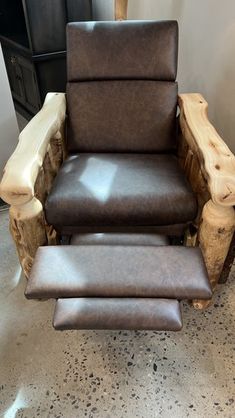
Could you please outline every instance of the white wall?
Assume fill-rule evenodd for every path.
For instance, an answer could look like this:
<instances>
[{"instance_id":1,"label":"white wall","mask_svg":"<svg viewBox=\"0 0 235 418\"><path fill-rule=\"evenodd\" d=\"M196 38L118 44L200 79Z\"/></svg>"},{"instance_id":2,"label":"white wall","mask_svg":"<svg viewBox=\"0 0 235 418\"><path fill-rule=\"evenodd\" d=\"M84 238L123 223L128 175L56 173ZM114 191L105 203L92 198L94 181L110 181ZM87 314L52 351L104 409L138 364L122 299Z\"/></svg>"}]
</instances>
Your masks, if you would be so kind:
<instances>
[{"instance_id":1,"label":"white wall","mask_svg":"<svg viewBox=\"0 0 235 418\"><path fill-rule=\"evenodd\" d=\"M93 13L93 19L96 20L113 20L114 16L114 0L94 0L92 1Z\"/></svg>"},{"instance_id":2,"label":"white wall","mask_svg":"<svg viewBox=\"0 0 235 418\"><path fill-rule=\"evenodd\" d=\"M235 153L235 0L230 0L128 0L128 19L178 19L180 30L180 47L178 77L180 92L202 92L209 104L209 113L211 120L223 138Z\"/></svg>"},{"instance_id":3,"label":"white wall","mask_svg":"<svg viewBox=\"0 0 235 418\"><path fill-rule=\"evenodd\" d=\"M3 169L9 157L13 151L17 143L18 139L19 132L17 123L16 116L11 94L4 61L2 53L1 44L0 47L0 180L1 178Z\"/></svg>"}]
</instances>

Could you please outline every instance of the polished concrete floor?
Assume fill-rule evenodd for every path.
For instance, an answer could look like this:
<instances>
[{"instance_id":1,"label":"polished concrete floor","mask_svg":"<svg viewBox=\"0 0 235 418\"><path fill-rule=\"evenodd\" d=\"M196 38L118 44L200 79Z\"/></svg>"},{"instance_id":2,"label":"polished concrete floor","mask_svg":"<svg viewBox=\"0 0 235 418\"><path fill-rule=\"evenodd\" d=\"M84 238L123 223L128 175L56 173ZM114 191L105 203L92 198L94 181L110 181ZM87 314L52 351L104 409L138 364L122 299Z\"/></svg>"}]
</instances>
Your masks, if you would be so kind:
<instances>
[{"instance_id":1,"label":"polished concrete floor","mask_svg":"<svg viewBox=\"0 0 235 418\"><path fill-rule=\"evenodd\" d=\"M235 283L231 276L227 284L219 287L212 307L204 312L197 312L186 304L183 305L184 327L180 333L92 331L55 332L51 325L51 321L54 305L53 301L40 302L28 301L24 298L25 279L21 273L14 246L8 231L8 212L0 213L0 388L0 416L6 418L58 417L73 418L94 417L107 418L120 417L209 418L217 417L230 418L235 417L235 375L234 358L235 338L234 334L235 316Z\"/></svg>"}]
</instances>

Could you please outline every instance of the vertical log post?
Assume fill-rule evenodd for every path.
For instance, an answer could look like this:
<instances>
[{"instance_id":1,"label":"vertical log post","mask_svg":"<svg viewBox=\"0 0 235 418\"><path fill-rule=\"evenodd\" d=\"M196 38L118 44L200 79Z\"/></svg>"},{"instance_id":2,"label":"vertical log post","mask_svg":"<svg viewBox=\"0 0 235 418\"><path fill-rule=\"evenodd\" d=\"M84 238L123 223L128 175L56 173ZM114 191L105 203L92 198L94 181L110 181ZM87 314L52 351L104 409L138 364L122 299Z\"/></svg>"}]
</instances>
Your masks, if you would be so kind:
<instances>
[{"instance_id":1,"label":"vertical log post","mask_svg":"<svg viewBox=\"0 0 235 418\"><path fill-rule=\"evenodd\" d=\"M214 290L219 280L223 267L230 245L233 235L235 227L235 213L233 207L228 206L228 207L216 204L210 199L205 205L203 209L201 222L199 230L199 244L201 248L211 284L213 290ZM207 301L203 300L193 300L193 306L198 309L206 308L211 303L211 299Z\"/></svg>"},{"instance_id":2,"label":"vertical log post","mask_svg":"<svg viewBox=\"0 0 235 418\"><path fill-rule=\"evenodd\" d=\"M43 209L41 202L38 199L34 198L29 202L21 205L10 206L10 230L14 239L22 268L27 278L31 269L37 248L48 244L47 235L45 225L45 221Z\"/></svg>"},{"instance_id":3,"label":"vertical log post","mask_svg":"<svg viewBox=\"0 0 235 418\"><path fill-rule=\"evenodd\" d=\"M180 119L180 126L182 135L179 138L179 158L181 166L185 171L194 191L197 195L199 210L198 215L194 223L199 228L198 239L196 243L200 245L204 258L212 288L214 290L222 272L235 228L235 218L233 205L235 205L235 157L208 119L208 104L200 94L192 93L179 95ZM202 309L209 305L211 301L194 300L193 304L195 308ZM190 236L186 236L186 245L195 245Z\"/></svg>"},{"instance_id":4,"label":"vertical log post","mask_svg":"<svg viewBox=\"0 0 235 418\"><path fill-rule=\"evenodd\" d=\"M27 125L20 135L18 144L15 151L7 162L0 185L0 195L5 201L11 205L10 210L10 229L15 242L20 262L26 277L28 277L35 255L37 248L45 245L56 244L58 240L57 234L53 227L47 224L45 217L43 208L47 197L50 191L54 179L66 155L64 126L66 113L66 102L64 93L48 93L42 108Z\"/></svg>"}]
</instances>

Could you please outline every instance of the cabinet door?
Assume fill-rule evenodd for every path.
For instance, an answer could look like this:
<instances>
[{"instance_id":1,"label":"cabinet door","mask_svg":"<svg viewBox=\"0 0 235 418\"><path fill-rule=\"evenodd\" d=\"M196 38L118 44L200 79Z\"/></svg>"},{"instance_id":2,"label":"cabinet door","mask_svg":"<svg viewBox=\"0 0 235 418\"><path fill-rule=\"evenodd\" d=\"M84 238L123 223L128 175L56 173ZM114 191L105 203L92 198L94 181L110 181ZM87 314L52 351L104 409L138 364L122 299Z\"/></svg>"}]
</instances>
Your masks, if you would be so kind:
<instances>
[{"instance_id":1,"label":"cabinet door","mask_svg":"<svg viewBox=\"0 0 235 418\"><path fill-rule=\"evenodd\" d=\"M41 100L44 101L45 97L48 92L65 92L66 86L66 55L58 57L51 57L50 59L42 60L34 63L36 69L37 75L37 80L39 87Z\"/></svg>"},{"instance_id":2,"label":"cabinet door","mask_svg":"<svg viewBox=\"0 0 235 418\"><path fill-rule=\"evenodd\" d=\"M19 66L18 65L18 56L12 50L3 48L3 51L6 68L13 98L20 102L23 105L25 100L24 96L24 92L23 83Z\"/></svg>"},{"instance_id":3,"label":"cabinet door","mask_svg":"<svg viewBox=\"0 0 235 418\"><path fill-rule=\"evenodd\" d=\"M66 50L65 28L66 26L66 7L65 0L22 0L24 8L28 34L33 54L39 54L60 51Z\"/></svg>"},{"instance_id":4,"label":"cabinet door","mask_svg":"<svg viewBox=\"0 0 235 418\"><path fill-rule=\"evenodd\" d=\"M24 105L27 109L33 113L35 113L40 109L41 105L40 97L38 89L37 80L35 71L33 63L23 57L19 56L18 57L17 61L18 63L19 71L21 75L22 82L24 91Z\"/></svg>"},{"instance_id":5,"label":"cabinet door","mask_svg":"<svg viewBox=\"0 0 235 418\"><path fill-rule=\"evenodd\" d=\"M92 4L91 0L67 0L67 14L68 20L69 22L76 21L88 21L92 19Z\"/></svg>"}]
</instances>

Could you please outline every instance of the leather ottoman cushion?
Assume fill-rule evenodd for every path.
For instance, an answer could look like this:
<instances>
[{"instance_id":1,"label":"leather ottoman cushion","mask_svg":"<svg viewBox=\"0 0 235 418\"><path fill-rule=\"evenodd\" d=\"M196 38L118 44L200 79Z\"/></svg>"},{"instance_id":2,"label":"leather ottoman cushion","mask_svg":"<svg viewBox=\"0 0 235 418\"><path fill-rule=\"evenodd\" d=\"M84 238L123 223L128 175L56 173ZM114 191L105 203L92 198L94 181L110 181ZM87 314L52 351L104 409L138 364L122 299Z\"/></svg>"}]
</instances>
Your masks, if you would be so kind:
<instances>
[{"instance_id":1,"label":"leather ottoman cushion","mask_svg":"<svg viewBox=\"0 0 235 418\"><path fill-rule=\"evenodd\" d=\"M179 331L182 327L182 322L179 302L176 300L158 299L114 298L73 298L71 299L59 299L56 303L53 325L55 329L59 330L72 329L100 329L151 330L158 330Z\"/></svg>"},{"instance_id":2,"label":"leather ottoman cushion","mask_svg":"<svg viewBox=\"0 0 235 418\"><path fill-rule=\"evenodd\" d=\"M170 225L185 223L194 219L197 213L197 205L195 197L179 165L176 157L170 154L93 154L81 153L70 157L65 161L56 178L46 204L46 216L48 223L54 225L58 230L64 226L83 226Z\"/></svg>"}]
</instances>

